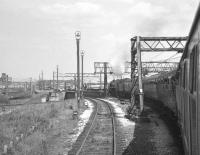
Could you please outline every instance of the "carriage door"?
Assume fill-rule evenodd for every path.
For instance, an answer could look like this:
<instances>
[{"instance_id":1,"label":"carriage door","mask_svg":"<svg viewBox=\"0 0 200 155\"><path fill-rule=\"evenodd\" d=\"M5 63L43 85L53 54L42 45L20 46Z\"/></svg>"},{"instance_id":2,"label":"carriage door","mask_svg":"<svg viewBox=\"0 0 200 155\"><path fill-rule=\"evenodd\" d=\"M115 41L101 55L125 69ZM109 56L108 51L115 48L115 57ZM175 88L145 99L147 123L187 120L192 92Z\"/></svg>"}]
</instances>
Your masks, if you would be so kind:
<instances>
[{"instance_id":1,"label":"carriage door","mask_svg":"<svg viewBox=\"0 0 200 155\"><path fill-rule=\"evenodd\" d=\"M198 136L197 131L198 131L197 128L197 77L198 73L197 66L198 66L197 62L198 58L197 51L197 46L194 46L191 54L190 55L190 68L189 83L190 89L189 102L190 120L190 133L191 151L191 155L197 155L197 138L198 140L197 134Z\"/></svg>"}]
</instances>

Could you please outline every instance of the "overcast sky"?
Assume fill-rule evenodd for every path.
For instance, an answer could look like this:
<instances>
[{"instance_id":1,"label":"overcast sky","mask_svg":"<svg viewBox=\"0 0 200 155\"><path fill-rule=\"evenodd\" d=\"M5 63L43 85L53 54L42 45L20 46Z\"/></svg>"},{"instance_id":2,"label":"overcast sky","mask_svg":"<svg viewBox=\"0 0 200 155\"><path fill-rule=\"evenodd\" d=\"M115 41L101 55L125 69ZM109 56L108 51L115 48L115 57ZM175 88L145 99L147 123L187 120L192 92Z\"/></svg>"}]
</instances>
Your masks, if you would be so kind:
<instances>
[{"instance_id":1,"label":"overcast sky","mask_svg":"<svg viewBox=\"0 0 200 155\"><path fill-rule=\"evenodd\" d=\"M60 71L64 73L69 72L76 72L76 44L74 34L76 30L81 30L81 42L80 46L85 52L85 72L93 72L93 61L108 61L114 64L119 64L126 60L130 60L130 38L137 35L144 36L183 36L188 35L199 1L197 0L0 0L0 73L5 72L14 77L23 78L33 77L37 78L42 69L44 72L44 78L48 78L52 77L52 71L56 69L56 65L59 65Z\"/></svg>"}]
</instances>

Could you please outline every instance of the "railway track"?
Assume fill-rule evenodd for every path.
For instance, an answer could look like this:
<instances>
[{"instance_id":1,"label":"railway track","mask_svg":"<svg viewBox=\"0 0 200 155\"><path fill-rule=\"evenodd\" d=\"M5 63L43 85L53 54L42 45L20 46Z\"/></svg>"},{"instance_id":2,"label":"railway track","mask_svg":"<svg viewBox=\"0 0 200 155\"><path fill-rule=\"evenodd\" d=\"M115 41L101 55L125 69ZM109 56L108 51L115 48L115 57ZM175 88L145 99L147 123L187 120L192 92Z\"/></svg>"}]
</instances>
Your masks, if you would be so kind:
<instances>
[{"instance_id":1,"label":"railway track","mask_svg":"<svg viewBox=\"0 0 200 155\"><path fill-rule=\"evenodd\" d=\"M104 101L97 99L88 99L95 104L94 108L95 107L93 112L84 130L80 136L78 138L76 142L73 146L72 150L70 150L68 154L71 155L81 155L90 154L94 155L99 154L103 154L116 155L116 147L117 143L116 138L116 124L113 110L110 104Z\"/></svg>"}]
</instances>

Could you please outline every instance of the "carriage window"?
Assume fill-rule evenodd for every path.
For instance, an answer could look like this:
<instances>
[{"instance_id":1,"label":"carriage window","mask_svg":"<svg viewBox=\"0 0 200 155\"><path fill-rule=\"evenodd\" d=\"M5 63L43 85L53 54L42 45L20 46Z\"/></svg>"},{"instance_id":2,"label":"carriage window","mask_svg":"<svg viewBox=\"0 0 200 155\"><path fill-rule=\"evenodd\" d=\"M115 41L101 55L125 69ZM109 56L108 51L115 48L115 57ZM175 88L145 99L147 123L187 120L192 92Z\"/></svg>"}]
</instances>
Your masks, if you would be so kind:
<instances>
[{"instance_id":1,"label":"carriage window","mask_svg":"<svg viewBox=\"0 0 200 155\"><path fill-rule=\"evenodd\" d=\"M194 46L191 54L190 55L190 92L192 93L196 91L197 83L197 46Z\"/></svg>"},{"instance_id":2,"label":"carriage window","mask_svg":"<svg viewBox=\"0 0 200 155\"><path fill-rule=\"evenodd\" d=\"M183 84L183 88L186 88L187 74L187 64L188 63L184 62L183 75L183 81L182 79Z\"/></svg>"},{"instance_id":3,"label":"carriage window","mask_svg":"<svg viewBox=\"0 0 200 155\"><path fill-rule=\"evenodd\" d=\"M179 78L179 85L182 86L182 69L180 69Z\"/></svg>"}]
</instances>

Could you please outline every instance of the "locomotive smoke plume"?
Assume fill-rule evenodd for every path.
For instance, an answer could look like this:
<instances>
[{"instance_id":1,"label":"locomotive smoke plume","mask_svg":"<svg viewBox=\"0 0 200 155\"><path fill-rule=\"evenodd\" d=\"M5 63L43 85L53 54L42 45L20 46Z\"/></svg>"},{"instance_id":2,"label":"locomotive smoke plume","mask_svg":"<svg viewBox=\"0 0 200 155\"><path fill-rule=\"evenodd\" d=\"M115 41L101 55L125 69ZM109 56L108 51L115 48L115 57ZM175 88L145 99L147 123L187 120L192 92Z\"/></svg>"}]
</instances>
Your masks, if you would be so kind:
<instances>
[{"instance_id":1,"label":"locomotive smoke plume","mask_svg":"<svg viewBox=\"0 0 200 155\"><path fill-rule=\"evenodd\" d=\"M125 61L129 61L130 58L129 53L130 52L126 51L122 50L123 51L116 52L113 58L112 59L110 64L111 64L112 69L115 74L120 76L121 75L124 73L125 69Z\"/></svg>"}]
</instances>

